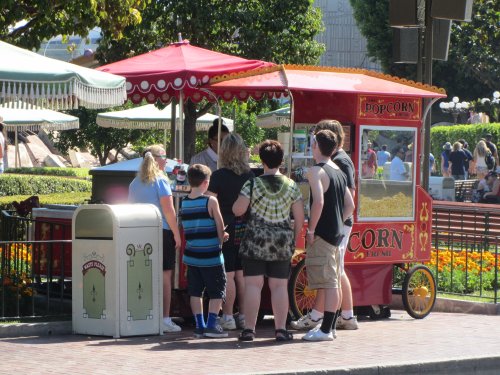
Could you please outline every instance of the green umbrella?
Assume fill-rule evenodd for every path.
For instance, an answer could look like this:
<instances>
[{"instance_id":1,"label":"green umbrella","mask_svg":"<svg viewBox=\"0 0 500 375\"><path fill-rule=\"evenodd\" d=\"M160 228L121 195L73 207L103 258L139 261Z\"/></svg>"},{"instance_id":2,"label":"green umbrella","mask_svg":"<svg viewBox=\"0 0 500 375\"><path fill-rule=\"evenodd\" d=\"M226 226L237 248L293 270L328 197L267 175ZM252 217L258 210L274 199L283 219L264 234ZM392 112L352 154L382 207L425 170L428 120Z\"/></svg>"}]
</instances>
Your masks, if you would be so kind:
<instances>
[{"instance_id":1,"label":"green umbrella","mask_svg":"<svg viewBox=\"0 0 500 375\"><path fill-rule=\"evenodd\" d=\"M41 107L59 110L76 108L83 106L90 108L103 108L121 105L126 99L125 78L111 74L82 67L69 63L45 57L33 52L0 41L0 106L6 106L21 102L28 108L37 105Z\"/></svg>"},{"instance_id":2,"label":"green umbrella","mask_svg":"<svg viewBox=\"0 0 500 375\"><path fill-rule=\"evenodd\" d=\"M285 107L259 115L257 116L256 125L260 127L267 128L277 127L284 126L290 126L290 106L285 106Z\"/></svg>"},{"instance_id":3,"label":"green umbrella","mask_svg":"<svg viewBox=\"0 0 500 375\"><path fill-rule=\"evenodd\" d=\"M97 116L96 121L99 126L111 128L140 129L164 129L164 147L166 147L166 138L167 128L170 124L172 116L172 103L162 110L158 109L154 104L149 104L120 111L100 113ZM196 119L196 130L200 131L207 130L212 125L214 120L219 118L218 116L208 113ZM233 120L226 118L222 118L225 125L232 131L234 127ZM177 114L176 119L177 124L179 124L179 114Z\"/></svg>"},{"instance_id":4,"label":"green umbrella","mask_svg":"<svg viewBox=\"0 0 500 375\"><path fill-rule=\"evenodd\" d=\"M20 162L20 156L18 142L18 131L36 131L43 129L48 131L57 130L66 130L79 128L79 118L58 112L37 107L29 110L22 110L10 108L0 108L0 122L4 122L4 128L8 131L15 131L15 162L16 168ZM9 106L16 107L25 107L26 105L22 103L10 103Z\"/></svg>"}]
</instances>

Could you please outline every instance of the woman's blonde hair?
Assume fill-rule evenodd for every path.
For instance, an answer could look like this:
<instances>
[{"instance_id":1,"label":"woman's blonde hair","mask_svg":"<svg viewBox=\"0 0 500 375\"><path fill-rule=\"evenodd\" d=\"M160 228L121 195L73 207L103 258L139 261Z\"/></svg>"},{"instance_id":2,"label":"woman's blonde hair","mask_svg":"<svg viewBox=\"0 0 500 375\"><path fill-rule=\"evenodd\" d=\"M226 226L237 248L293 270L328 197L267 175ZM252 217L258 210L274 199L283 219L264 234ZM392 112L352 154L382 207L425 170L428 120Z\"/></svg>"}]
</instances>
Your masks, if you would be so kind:
<instances>
[{"instance_id":1,"label":"woman's blonde hair","mask_svg":"<svg viewBox=\"0 0 500 375\"><path fill-rule=\"evenodd\" d=\"M221 144L219 155L220 166L231 170L238 175L242 175L242 174L250 171L248 160L248 150L242 138L238 134L230 133L224 139Z\"/></svg>"},{"instance_id":2,"label":"woman's blonde hair","mask_svg":"<svg viewBox=\"0 0 500 375\"><path fill-rule=\"evenodd\" d=\"M162 175L164 173L160 169L155 157L165 156L165 151L162 146L158 145L153 145L146 148L143 153L144 158L139 170L138 175L140 179L143 183L150 183L154 182L157 177Z\"/></svg>"},{"instance_id":3,"label":"woman's blonde hair","mask_svg":"<svg viewBox=\"0 0 500 375\"><path fill-rule=\"evenodd\" d=\"M480 140L477 144L473 154L481 157L485 157L486 156L488 151L489 151L485 142L486 141Z\"/></svg>"}]
</instances>

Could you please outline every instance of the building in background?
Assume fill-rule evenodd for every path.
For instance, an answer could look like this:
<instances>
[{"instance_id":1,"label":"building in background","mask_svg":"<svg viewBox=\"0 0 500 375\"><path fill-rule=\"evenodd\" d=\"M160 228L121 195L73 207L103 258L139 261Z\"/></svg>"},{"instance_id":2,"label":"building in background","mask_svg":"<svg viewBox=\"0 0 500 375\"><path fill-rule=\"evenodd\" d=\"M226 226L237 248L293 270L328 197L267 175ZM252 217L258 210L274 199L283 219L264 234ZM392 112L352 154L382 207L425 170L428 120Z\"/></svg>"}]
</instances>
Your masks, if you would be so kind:
<instances>
[{"instance_id":1,"label":"building in background","mask_svg":"<svg viewBox=\"0 0 500 375\"><path fill-rule=\"evenodd\" d=\"M326 66L362 68L381 71L380 63L376 62L372 62L367 54L367 43L365 38L361 34L357 26L349 0L315 0L314 5L322 10L325 31L316 37L317 41L325 44L326 48L325 53L321 56L320 65Z\"/></svg>"}]
</instances>

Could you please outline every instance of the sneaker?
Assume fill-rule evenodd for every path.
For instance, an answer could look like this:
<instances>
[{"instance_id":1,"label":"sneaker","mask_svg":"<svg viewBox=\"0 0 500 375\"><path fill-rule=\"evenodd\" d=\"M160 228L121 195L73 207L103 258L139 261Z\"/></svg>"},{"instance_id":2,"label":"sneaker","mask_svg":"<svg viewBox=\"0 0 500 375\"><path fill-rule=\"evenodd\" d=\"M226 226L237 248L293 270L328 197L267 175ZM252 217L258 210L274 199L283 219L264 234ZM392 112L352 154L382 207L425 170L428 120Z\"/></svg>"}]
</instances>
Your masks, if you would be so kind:
<instances>
[{"instance_id":1,"label":"sneaker","mask_svg":"<svg viewBox=\"0 0 500 375\"><path fill-rule=\"evenodd\" d=\"M241 314L238 314L234 316L236 323L237 328L240 329L245 329L245 317L240 315Z\"/></svg>"},{"instance_id":2,"label":"sneaker","mask_svg":"<svg viewBox=\"0 0 500 375\"><path fill-rule=\"evenodd\" d=\"M358 319L354 316L348 319L346 319L341 316L339 316L336 323L336 327L337 329L346 330L356 330L359 328L357 320Z\"/></svg>"},{"instance_id":3,"label":"sneaker","mask_svg":"<svg viewBox=\"0 0 500 375\"><path fill-rule=\"evenodd\" d=\"M335 336L332 332L326 333L322 332L319 326L312 329L302 337L302 340L309 341L333 341L335 337Z\"/></svg>"},{"instance_id":4,"label":"sneaker","mask_svg":"<svg viewBox=\"0 0 500 375\"><path fill-rule=\"evenodd\" d=\"M203 334L204 337L217 338L223 338L228 337L228 333L224 331L222 327L219 325L217 325L213 328L205 328Z\"/></svg>"},{"instance_id":5,"label":"sneaker","mask_svg":"<svg viewBox=\"0 0 500 375\"><path fill-rule=\"evenodd\" d=\"M196 338L203 338L204 332L204 328L195 328L194 333L193 331L193 336Z\"/></svg>"},{"instance_id":6,"label":"sneaker","mask_svg":"<svg viewBox=\"0 0 500 375\"><path fill-rule=\"evenodd\" d=\"M307 313L307 314L303 316L296 321L291 321L290 324L292 328L298 330L302 330L311 329L322 323L323 318L319 318L318 320L313 320L310 315L310 313Z\"/></svg>"},{"instance_id":7,"label":"sneaker","mask_svg":"<svg viewBox=\"0 0 500 375\"><path fill-rule=\"evenodd\" d=\"M163 331L171 333L172 332L179 332L182 330L181 327L176 324L173 320L169 320L169 322L168 323L164 321L163 322Z\"/></svg>"},{"instance_id":8,"label":"sneaker","mask_svg":"<svg viewBox=\"0 0 500 375\"><path fill-rule=\"evenodd\" d=\"M231 317L227 320L223 318L220 319L219 324L224 330L235 330L237 327L235 319L232 317Z\"/></svg>"}]
</instances>

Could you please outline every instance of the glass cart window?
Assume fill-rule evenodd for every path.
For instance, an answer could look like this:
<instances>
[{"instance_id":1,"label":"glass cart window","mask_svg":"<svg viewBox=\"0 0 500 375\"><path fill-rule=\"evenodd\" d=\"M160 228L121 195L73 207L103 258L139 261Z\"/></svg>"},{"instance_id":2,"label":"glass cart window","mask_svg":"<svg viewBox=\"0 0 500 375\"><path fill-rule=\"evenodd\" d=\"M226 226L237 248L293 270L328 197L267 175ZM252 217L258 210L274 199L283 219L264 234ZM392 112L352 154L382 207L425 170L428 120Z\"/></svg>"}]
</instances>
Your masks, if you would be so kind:
<instances>
[{"instance_id":1,"label":"glass cart window","mask_svg":"<svg viewBox=\"0 0 500 375\"><path fill-rule=\"evenodd\" d=\"M358 148L359 152L358 200L357 205L358 218L360 221L372 219L386 218L395 219L412 219L414 215L413 199L415 190L415 164L417 156L414 152L414 148L416 137L416 128L400 128L377 126L362 126L360 143Z\"/></svg>"}]
</instances>

